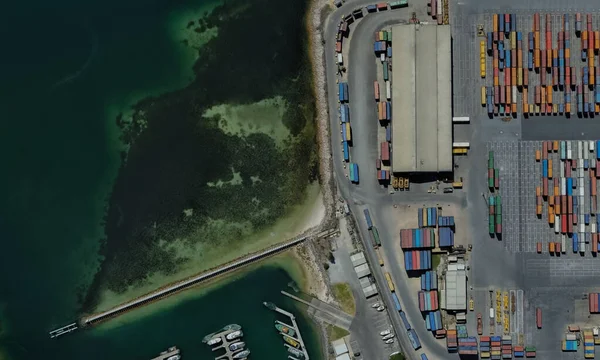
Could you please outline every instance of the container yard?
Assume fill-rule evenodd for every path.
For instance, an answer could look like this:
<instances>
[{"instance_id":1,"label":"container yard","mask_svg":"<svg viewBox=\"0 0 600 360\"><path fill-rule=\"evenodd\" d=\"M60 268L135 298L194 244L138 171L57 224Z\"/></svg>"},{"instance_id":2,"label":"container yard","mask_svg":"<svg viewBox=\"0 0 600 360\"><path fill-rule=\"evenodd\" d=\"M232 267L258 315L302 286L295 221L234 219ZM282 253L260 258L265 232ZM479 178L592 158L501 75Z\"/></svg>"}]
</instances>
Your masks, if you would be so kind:
<instances>
[{"instance_id":1,"label":"container yard","mask_svg":"<svg viewBox=\"0 0 600 360\"><path fill-rule=\"evenodd\" d=\"M600 43L600 27L595 14L562 12L561 14L537 12L529 14L488 14L483 21L487 24L485 40L481 40L479 48L480 60L480 75L485 83L482 88L481 101L489 116L509 116L516 117L518 113L528 117L544 115L568 117L572 116L585 117L600 112L600 74L597 59ZM482 52L487 55L484 62Z\"/></svg>"},{"instance_id":2,"label":"container yard","mask_svg":"<svg viewBox=\"0 0 600 360\"><path fill-rule=\"evenodd\" d=\"M380 30L375 33L374 46L374 53L378 66L377 79L374 83L375 114L377 115L379 148L379 157L375 160L377 163L377 179L380 184L386 186L391 183L397 189L404 189L404 183L399 184L397 180L392 181L392 172L391 165L392 157L391 153L392 133L392 111L391 96L392 96L390 59L392 54L392 32L387 30Z\"/></svg>"}]
</instances>

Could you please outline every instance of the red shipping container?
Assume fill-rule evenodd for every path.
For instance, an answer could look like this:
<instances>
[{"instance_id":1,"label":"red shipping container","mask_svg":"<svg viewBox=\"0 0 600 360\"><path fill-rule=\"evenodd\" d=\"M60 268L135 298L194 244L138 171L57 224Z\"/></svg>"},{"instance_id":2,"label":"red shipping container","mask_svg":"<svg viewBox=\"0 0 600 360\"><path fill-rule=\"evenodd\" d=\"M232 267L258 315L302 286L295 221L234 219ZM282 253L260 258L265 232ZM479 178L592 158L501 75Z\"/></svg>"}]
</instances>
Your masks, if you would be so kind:
<instances>
[{"instance_id":1,"label":"red shipping container","mask_svg":"<svg viewBox=\"0 0 600 360\"><path fill-rule=\"evenodd\" d=\"M543 328L542 327L542 310L539 308L537 308L536 311L536 324L539 329Z\"/></svg>"},{"instance_id":2,"label":"red shipping container","mask_svg":"<svg viewBox=\"0 0 600 360\"><path fill-rule=\"evenodd\" d=\"M381 157L382 161L388 162L390 159L389 143L387 142L382 142L381 145Z\"/></svg>"},{"instance_id":3,"label":"red shipping container","mask_svg":"<svg viewBox=\"0 0 600 360\"><path fill-rule=\"evenodd\" d=\"M413 251L412 253L412 257L413 269L419 269L418 258L418 251Z\"/></svg>"},{"instance_id":4,"label":"red shipping container","mask_svg":"<svg viewBox=\"0 0 600 360\"><path fill-rule=\"evenodd\" d=\"M571 85L574 86L577 84L576 75L576 71L574 67L571 67L571 72L570 70L571 76Z\"/></svg>"},{"instance_id":5,"label":"red shipping container","mask_svg":"<svg viewBox=\"0 0 600 360\"><path fill-rule=\"evenodd\" d=\"M563 214L562 216L561 214L561 231L562 233L566 233L567 231L567 216Z\"/></svg>"},{"instance_id":6,"label":"red shipping container","mask_svg":"<svg viewBox=\"0 0 600 360\"><path fill-rule=\"evenodd\" d=\"M593 213L597 213L597 199L596 195L592 195L591 202L591 212Z\"/></svg>"},{"instance_id":7,"label":"red shipping container","mask_svg":"<svg viewBox=\"0 0 600 360\"><path fill-rule=\"evenodd\" d=\"M380 159L376 159L376 167L379 171L381 167L381 161Z\"/></svg>"},{"instance_id":8,"label":"red shipping container","mask_svg":"<svg viewBox=\"0 0 600 360\"><path fill-rule=\"evenodd\" d=\"M380 93L379 84L377 81L374 81L374 86L375 100L378 101L379 101L380 97Z\"/></svg>"},{"instance_id":9,"label":"red shipping container","mask_svg":"<svg viewBox=\"0 0 600 360\"><path fill-rule=\"evenodd\" d=\"M499 189L499 177L496 177L494 180L494 187L497 189Z\"/></svg>"},{"instance_id":10,"label":"red shipping container","mask_svg":"<svg viewBox=\"0 0 600 360\"><path fill-rule=\"evenodd\" d=\"M560 253L561 251L561 244L560 242L556 242L555 245L555 250L556 248L555 252L557 253Z\"/></svg>"},{"instance_id":11,"label":"red shipping container","mask_svg":"<svg viewBox=\"0 0 600 360\"><path fill-rule=\"evenodd\" d=\"M548 196L548 180L549 179L545 178L543 180L543 196L546 197Z\"/></svg>"},{"instance_id":12,"label":"red shipping container","mask_svg":"<svg viewBox=\"0 0 600 360\"><path fill-rule=\"evenodd\" d=\"M565 82L567 86L570 86L571 84L570 79L571 81L571 71L569 66L566 66L565 71Z\"/></svg>"},{"instance_id":13,"label":"red shipping container","mask_svg":"<svg viewBox=\"0 0 600 360\"><path fill-rule=\"evenodd\" d=\"M565 163L565 177L571 177L571 169L570 160L566 160Z\"/></svg>"},{"instance_id":14,"label":"red shipping container","mask_svg":"<svg viewBox=\"0 0 600 360\"><path fill-rule=\"evenodd\" d=\"M568 213L571 214L573 213L572 206L573 208L573 197L571 196L567 196L568 206Z\"/></svg>"},{"instance_id":15,"label":"red shipping container","mask_svg":"<svg viewBox=\"0 0 600 360\"><path fill-rule=\"evenodd\" d=\"M593 293L589 293L588 295L589 311L590 313L594 313L595 312L594 305L594 298Z\"/></svg>"},{"instance_id":16,"label":"red shipping container","mask_svg":"<svg viewBox=\"0 0 600 360\"><path fill-rule=\"evenodd\" d=\"M572 223L568 223L567 226L567 233L572 234L573 232L573 227Z\"/></svg>"},{"instance_id":17,"label":"red shipping container","mask_svg":"<svg viewBox=\"0 0 600 360\"><path fill-rule=\"evenodd\" d=\"M572 170L576 170L577 166L577 159L571 159L570 163L571 161L571 164Z\"/></svg>"},{"instance_id":18,"label":"red shipping container","mask_svg":"<svg viewBox=\"0 0 600 360\"><path fill-rule=\"evenodd\" d=\"M336 51L337 53L341 53L342 49L342 42L340 41L339 40L336 44Z\"/></svg>"},{"instance_id":19,"label":"red shipping container","mask_svg":"<svg viewBox=\"0 0 600 360\"><path fill-rule=\"evenodd\" d=\"M533 31L539 31L540 15L539 13L535 13L534 16L534 26Z\"/></svg>"},{"instance_id":20,"label":"red shipping container","mask_svg":"<svg viewBox=\"0 0 600 360\"><path fill-rule=\"evenodd\" d=\"M578 217L576 214L570 214L569 216L571 217L571 221L573 225L577 225L577 221Z\"/></svg>"}]
</instances>

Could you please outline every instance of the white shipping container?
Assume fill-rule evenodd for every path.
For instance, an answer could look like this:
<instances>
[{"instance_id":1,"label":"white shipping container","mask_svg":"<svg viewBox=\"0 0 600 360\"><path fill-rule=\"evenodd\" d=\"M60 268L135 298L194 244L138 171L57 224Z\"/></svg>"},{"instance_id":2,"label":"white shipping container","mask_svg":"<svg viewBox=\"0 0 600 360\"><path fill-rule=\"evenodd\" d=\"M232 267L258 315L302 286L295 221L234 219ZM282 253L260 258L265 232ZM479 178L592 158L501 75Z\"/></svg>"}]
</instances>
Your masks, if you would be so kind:
<instances>
[{"instance_id":1,"label":"white shipping container","mask_svg":"<svg viewBox=\"0 0 600 360\"><path fill-rule=\"evenodd\" d=\"M564 160L562 160L561 159L559 168L560 170L560 177L563 178L565 177L565 168L564 164L565 164Z\"/></svg>"},{"instance_id":2,"label":"white shipping container","mask_svg":"<svg viewBox=\"0 0 600 360\"><path fill-rule=\"evenodd\" d=\"M589 143L588 141L584 141L584 151L583 156L584 160L586 160L588 159L589 151L589 146L588 148Z\"/></svg>"},{"instance_id":3,"label":"white shipping container","mask_svg":"<svg viewBox=\"0 0 600 360\"><path fill-rule=\"evenodd\" d=\"M470 122L470 118L468 117L453 117L453 123L468 123Z\"/></svg>"},{"instance_id":4,"label":"white shipping container","mask_svg":"<svg viewBox=\"0 0 600 360\"><path fill-rule=\"evenodd\" d=\"M596 226L596 222L593 221L593 219L589 219L592 220L591 223L591 231L592 233L596 233L597 231Z\"/></svg>"},{"instance_id":5,"label":"white shipping container","mask_svg":"<svg viewBox=\"0 0 600 360\"><path fill-rule=\"evenodd\" d=\"M343 63L343 58L341 53L338 53L337 56L337 61L339 65L342 65Z\"/></svg>"},{"instance_id":6,"label":"white shipping container","mask_svg":"<svg viewBox=\"0 0 600 360\"><path fill-rule=\"evenodd\" d=\"M581 159L583 156L583 141L578 141L577 143L578 159Z\"/></svg>"},{"instance_id":7,"label":"white shipping container","mask_svg":"<svg viewBox=\"0 0 600 360\"><path fill-rule=\"evenodd\" d=\"M567 182L565 177L562 177L561 180L561 184L560 195L566 195L567 193Z\"/></svg>"},{"instance_id":8,"label":"white shipping container","mask_svg":"<svg viewBox=\"0 0 600 360\"><path fill-rule=\"evenodd\" d=\"M572 158L572 150L568 149L567 152L567 159L571 160Z\"/></svg>"},{"instance_id":9,"label":"white shipping container","mask_svg":"<svg viewBox=\"0 0 600 360\"><path fill-rule=\"evenodd\" d=\"M585 254L586 249L585 242L580 242L579 245L579 252L583 254L584 252Z\"/></svg>"},{"instance_id":10,"label":"white shipping container","mask_svg":"<svg viewBox=\"0 0 600 360\"><path fill-rule=\"evenodd\" d=\"M512 103L517 103L517 87L518 86L514 85L512 87Z\"/></svg>"},{"instance_id":11,"label":"white shipping container","mask_svg":"<svg viewBox=\"0 0 600 360\"><path fill-rule=\"evenodd\" d=\"M578 183L579 183L578 185L580 189L583 189L584 187L584 178L580 177L579 179L578 177Z\"/></svg>"},{"instance_id":12,"label":"white shipping container","mask_svg":"<svg viewBox=\"0 0 600 360\"><path fill-rule=\"evenodd\" d=\"M595 150L595 141L591 140L589 142L589 150L590 152L594 152Z\"/></svg>"},{"instance_id":13,"label":"white shipping container","mask_svg":"<svg viewBox=\"0 0 600 360\"><path fill-rule=\"evenodd\" d=\"M585 222L584 215L582 214L579 215L579 220L580 224L584 225L585 226L584 220Z\"/></svg>"},{"instance_id":14,"label":"white shipping container","mask_svg":"<svg viewBox=\"0 0 600 360\"><path fill-rule=\"evenodd\" d=\"M590 159L590 168L595 169L596 169L596 162L597 162L595 158L591 158L593 159Z\"/></svg>"},{"instance_id":15,"label":"white shipping container","mask_svg":"<svg viewBox=\"0 0 600 360\"><path fill-rule=\"evenodd\" d=\"M386 82L386 96L389 101L391 98L391 85L389 80L387 81Z\"/></svg>"},{"instance_id":16,"label":"white shipping container","mask_svg":"<svg viewBox=\"0 0 600 360\"><path fill-rule=\"evenodd\" d=\"M384 52L380 54L380 59L383 64L384 60L385 62L386 56L385 52Z\"/></svg>"},{"instance_id":17,"label":"white shipping container","mask_svg":"<svg viewBox=\"0 0 600 360\"><path fill-rule=\"evenodd\" d=\"M561 220L559 216L560 215L555 215L555 224L554 229L556 234L560 233L561 229L560 231L561 224Z\"/></svg>"},{"instance_id":18,"label":"white shipping container","mask_svg":"<svg viewBox=\"0 0 600 360\"><path fill-rule=\"evenodd\" d=\"M582 220L579 224L579 231L581 234L581 238L579 239L584 239L585 242L584 231L585 233L585 225Z\"/></svg>"},{"instance_id":19,"label":"white shipping container","mask_svg":"<svg viewBox=\"0 0 600 360\"><path fill-rule=\"evenodd\" d=\"M567 151L572 151L572 145L571 141L566 141L567 149Z\"/></svg>"},{"instance_id":20,"label":"white shipping container","mask_svg":"<svg viewBox=\"0 0 600 360\"><path fill-rule=\"evenodd\" d=\"M453 142L453 148L468 148L470 147L470 143L468 142Z\"/></svg>"},{"instance_id":21,"label":"white shipping container","mask_svg":"<svg viewBox=\"0 0 600 360\"><path fill-rule=\"evenodd\" d=\"M441 16L443 15L442 0L437 0L437 7L436 5L437 11L437 16Z\"/></svg>"},{"instance_id":22,"label":"white shipping container","mask_svg":"<svg viewBox=\"0 0 600 360\"><path fill-rule=\"evenodd\" d=\"M561 238L562 238L561 240L562 242L561 247L561 251L563 254L566 253L566 239L565 235L562 235Z\"/></svg>"}]
</instances>

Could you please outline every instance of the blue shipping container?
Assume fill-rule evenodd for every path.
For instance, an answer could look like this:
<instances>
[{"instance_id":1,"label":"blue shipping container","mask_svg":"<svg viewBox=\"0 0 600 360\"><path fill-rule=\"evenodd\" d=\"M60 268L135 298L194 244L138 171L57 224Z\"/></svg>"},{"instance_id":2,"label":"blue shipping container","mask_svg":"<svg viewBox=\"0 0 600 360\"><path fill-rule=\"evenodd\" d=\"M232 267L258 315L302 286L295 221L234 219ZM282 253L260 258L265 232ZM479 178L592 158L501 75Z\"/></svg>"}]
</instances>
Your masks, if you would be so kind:
<instances>
[{"instance_id":1,"label":"blue shipping container","mask_svg":"<svg viewBox=\"0 0 600 360\"><path fill-rule=\"evenodd\" d=\"M386 120L390 121L391 119L391 102L386 102Z\"/></svg>"},{"instance_id":2,"label":"blue shipping container","mask_svg":"<svg viewBox=\"0 0 600 360\"><path fill-rule=\"evenodd\" d=\"M516 14L511 14L510 19L511 31L516 31ZM518 40L520 40L519 38Z\"/></svg>"},{"instance_id":3,"label":"blue shipping container","mask_svg":"<svg viewBox=\"0 0 600 360\"><path fill-rule=\"evenodd\" d=\"M340 107L340 118L342 123L348 122L346 120L346 109L345 104L341 104Z\"/></svg>"},{"instance_id":4,"label":"blue shipping container","mask_svg":"<svg viewBox=\"0 0 600 360\"><path fill-rule=\"evenodd\" d=\"M343 143L343 151L344 161L348 162L349 160L349 150L348 143L349 142L345 141Z\"/></svg>"},{"instance_id":5,"label":"blue shipping container","mask_svg":"<svg viewBox=\"0 0 600 360\"><path fill-rule=\"evenodd\" d=\"M397 293L392 293L392 297L397 311L402 311L402 308L398 298L396 294Z\"/></svg>"},{"instance_id":6,"label":"blue shipping container","mask_svg":"<svg viewBox=\"0 0 600 360\"><path fill-rule=\"evenodd\" d=\"M386 140L387 142L391 142L391 128L392 127L388 126L386 128Z\"/></svg>"},{"instance_id":7,"label":"blue shipping container","mask_svg":"<svg viewBox=\"0 0 600 360\"><path fill-rule=\"evenodd\" d=\"M411 329L411 326L407 319L405 314L404 312L400 312L400 316L405 327L407 331Z\"/></svg>"},{"instance_id":8,"label":"blue shipping container","mask_svg":"<svg viewBox=\"0 0 600 360\"><path fill-rule=\"evenodd\" d=\"M349 101L349 97L348 84L346 83L344 83L344 101L348 102Z\"/></svg>"},{"instance_id":9,"label":"blue shipping container","mask_svg":"<svg viewBox=\"0 0 600 360\"><path fill-rule=\"evenodd\" d=\"M423 353L420 355L421 359L422 360L428 360L428 359L425 353Z\"/></svg>"},{"instance_id":10,"label":"blue shipping container","mask_svg":"<svg viewBox=\"0 0 600 360\"><path fill-rule=\"evenodd\" d=\"M412 346L414 350L419 350L417 349L421 348L421 344L419 339L414 329L412 329L408 331L408 336Z\"/></svg>"},{"instance_id":11,"label":"blue shipping container","mask_svg":"<svg viewBox=\"0 0 600 360\"><path fill-rule=\"evenodd\" d=\"M373 224L371 218L370 213L368 209L364 209L364 214L366 222L368 226L368 228L370 231L373 226Z\"/></svg>"},{"instance_id":12,"label":"blue shipping container","mask_svg":"<svg viewBox=\"0 0 600 360\"><path fill-rule=\"evenodd\" d=\"M387 57L390 58L392 57L392 49L393 48L389 47L387 49Z\"/></svg>"},{"instance_id":13,"label":"blue shipping container","mask_svg":"<svg viewBox=\"0 0 600 360\"><path fill-rule=\"evenodd\" d=\"M573 245L573 251L574 253L578 252L578 238L577 233L573 233L573 237L572 241Z\"/></svg>"},{"instance_id":14,"label":"blue shipping container","mask_svg":"<svg viewBox=\"0 0 600 360\"><path fill-rule=\"evenodd\" d=\"M338 91L339 95L339 101L342 102L344 101L344 83L339 83L339 87Z\"/></svg>"}]
</instances>

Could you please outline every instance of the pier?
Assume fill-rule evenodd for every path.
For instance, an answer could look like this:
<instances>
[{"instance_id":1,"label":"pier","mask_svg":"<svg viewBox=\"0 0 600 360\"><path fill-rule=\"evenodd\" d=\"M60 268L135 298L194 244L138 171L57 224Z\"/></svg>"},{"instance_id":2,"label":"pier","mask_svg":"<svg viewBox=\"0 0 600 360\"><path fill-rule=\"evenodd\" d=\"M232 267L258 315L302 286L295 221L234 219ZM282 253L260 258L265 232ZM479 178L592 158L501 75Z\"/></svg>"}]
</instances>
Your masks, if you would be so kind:
<instances>
[{"instance_id":1,"label":"pier","mask_svg":"<svg viewBox=\"0 0 600 360\"><path fill-rule=\"evenodd\" d=\"M70 324L62 327L51 331L49 332L50 338L55 338L69 333L78 329L78 327L77 323L72 323Z\"/></svg>"},{"instance_id":2,"label":"pier","mask_svg":"<svg viewBox=\"0 0 600 360\"><path fill-rule=\"evenodd\" d=\"M305 345L302 338L299 328L295 319L295 316L291 313L275 306L274 304L265 302L264 305L268 308L281 314L288 317L292 323L292 327L280 321L277 322L295 331L296 337L290 336L291 335L280 333L283 335L290 337L296 341L300 344L300 348L295 350L298 350L303 353L303 360L309 360L309 356ZM293 347L288 344L285 344L286 347L294 349Z\"/></svg>"},{"instance_id":3,"label":"pier","mask_svg":"<svg viewBox=\"0 0 600 360\"><path fill-rule=\"evenodd\" d=\"M160 289L131 301L104 312L81 319L81 323L85 325L92 325L130 310L150 302L155 301L191 287L197 284L254 262L281 252L306 241L309 237L301 237L273 247L256 254L248 256L232 263L222 266L214 270L194 276L188 279Z\"/></svg>"},{"instance_id":4,"label":"pier","mask_svg":"<svg viewBox=\"0 0 600 360\"><path fill-rule=\"evenodd\" d=\"M215 360L233 360L235 356L244 352L248 352L244 356L240 355L239 359L245 359L249 356L250 352L245 346L243 346L235 350L231 350L230 346L235 343L239 342L243 342L242 338L243 334L241 326L236 324L227 325L227 326L215 333L210 334L204 337L203 342L209 344L213 352L215 351L224 350L225 354L215 357ZM241 333L233 339L229 340L228 341L227 336L237 331ZM220 339L219 343L214 346L210 345L208 342L215 339Z\"/></svg>"},{"instance_id":5,"label":"pier","mask_svg":"<svg viewBox=\"0 0 600 360\"><path fill-rule=\"evenodd\" d=\"M180 354L180 350L176 347L171 347L166 351L161 352L159 356L153 358L150 360L166 360L173 356L178 355Z\"/></svg>"}]
</instances>

